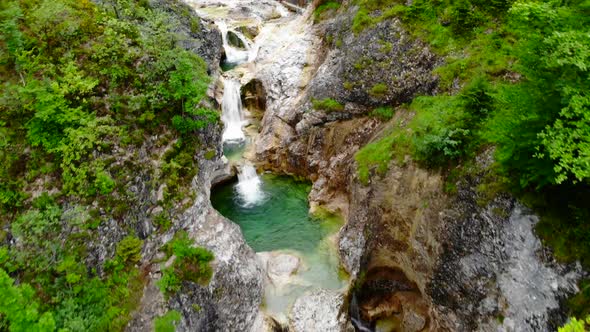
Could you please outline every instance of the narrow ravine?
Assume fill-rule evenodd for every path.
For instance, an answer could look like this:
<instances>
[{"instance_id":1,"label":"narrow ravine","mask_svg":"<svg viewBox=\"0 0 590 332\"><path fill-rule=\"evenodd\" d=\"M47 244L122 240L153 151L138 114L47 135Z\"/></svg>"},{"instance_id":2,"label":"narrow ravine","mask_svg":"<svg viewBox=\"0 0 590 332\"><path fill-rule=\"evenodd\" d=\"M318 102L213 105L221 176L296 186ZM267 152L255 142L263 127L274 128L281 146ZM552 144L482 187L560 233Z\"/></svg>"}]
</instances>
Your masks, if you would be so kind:
<instances>
[{"instance_id":1,"label":"narrow ravine","mask_svg":"<svg viewBox=\"0 0 590 332\"><path fill-rule=\"evenodd\" d=\"M250 39L240 30L252 24L256 17L239 17L226 11L228 7L203 6L195 8L199 14L214 21L222 34L224 53L220 66L223 71L219 79L219 85L223 86L221 98L223 130L222 143L225 156L231 168L236 170L237 178L219 185L212 189L211 200L214 208L227 218L239 225L247 242L256 251L259 262L266 273L264 297L262 308L264 315L284 326L288 326L291 309L298 298L312 291L326 290L344 293L348 284L348 278L341 268L336 241L337 233L342 225L342 219L334 216L310 216L308 197L312 185L288 177L267 173L258 175L252 151L256 150L256 136L259 130L254 113L242 104L242 85L254 76L258 70L256 60L259 50L265 48L270 35L280 35L287 36L289 32L281 32L281 27L297 17L277 2L274 12L277 17L267 21L257 20L258 38Z\"/></svg>"}]
</instances>

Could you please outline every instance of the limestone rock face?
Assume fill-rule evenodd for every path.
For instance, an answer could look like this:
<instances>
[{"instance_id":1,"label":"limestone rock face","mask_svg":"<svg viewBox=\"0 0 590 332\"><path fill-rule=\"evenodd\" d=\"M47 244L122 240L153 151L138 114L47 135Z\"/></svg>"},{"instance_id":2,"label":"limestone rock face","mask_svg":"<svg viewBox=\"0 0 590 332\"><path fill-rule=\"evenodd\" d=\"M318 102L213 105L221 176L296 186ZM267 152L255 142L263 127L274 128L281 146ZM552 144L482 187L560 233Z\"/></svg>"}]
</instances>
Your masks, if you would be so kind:
<instances>
[{"instance_id":1,"label":"limestone rock face","mask_svg":"<svg viewBox=\"0 0 590 332\"><path fill-rule=\"evenodd\" d=\"M561 299L577 290L576 284L581 276L580 266L558 264L536 236L533 229L539 218L509 197L499 197L485 207L474 207L472 198L456 203L455 210L448 211L446 217L453 221L441 241L447 244L439 260L427 290L438 310L449 318L447 327L452 330L473 329L484 331L555 331L567 317L560 303ZM451 212L461 211L460 218L455 219ZM475 196L473 192L462 192L466 194Z\"/></svg>"},{"instance_id":2,"label":"limestone rock face","mask_svg":"<svg viewBox=\"0 0 590 332\"><path fill-rule=\"evenodd\" d=\"M348 321L346 312L341 312L341 309L344 305L344 297L341 293L324 290L320 290L305 294L297 299L292 308L290 318L290 326L292 331L297 332L351 332L355 330Z\"/></svg>"},{"instance_id":3,"label":"limestone rock face","mask_svg":"<svg viewBox=\"0 0 590 332\"><path fill-rule=\"evenodd\" d=\"M483 206L477 192L478 179L465 179L460 182L458 195L447 195L442 190L441 177L409 163L404 166L392 164L385 175L375 177L367 187L353 180L348 222L340 233L340 248L344 263L353 272L363 273L364 278L356 293L363 318L369 321L377 321L389 317L399 324L396 328L406 331L414 331L416 326L423 325L426 330L471 331L553 331L565 320L565 313L559 299L574 293L581 274L579 266L557 264L533 232L537 218L509 196L499 196ZM362 251L357 245L363 245Z\"/></svg>"},{"instance_id":4,"label":"limestone rock face","mask_svg":"<svg viewBox=\"0 0 590 332\"><path fill-rule=\"evenodd\" d=\"M176 331L248 331L254 323L262 300L263 288L263 272L252 249L247 245L238 226L225 218L212 208L209 199L209 189L211 185L211 178L216 168L224 167L221 161L202 158L198 174L194 181L194 188L198 193L193 205L173 222L173 229L152 241L148 245L158 248L171 239L178 229L186 230L197 246L204 247L213 252L215 259L212 263L213 275L208 285L201 285L190 282L184 282L180 290L166 301L161 293L155 286L161 276L159 264L152 265L149 275L149 281L140 306L128 328L129 331L144 331L153 329L154 314L161 315L171 309L181 312L181 320L176 327Z\"/></svg>"},{"instance_id":5,"label":"limestone rock face","mask_svg":"<svg viewBox=\"0 0 590 332\"><path fill-rule=\"evenodd\" d=\"M209 74L213 74L219 67L222 53L222 39L221 34L215 25L210 21L198 17L189 6L180 1L156 0L149 0L150 6L157 10L162 10L170 14L173 19L169 23L178 37L178 43L180 47L193 52L203 58L208 66Z\"/></svg>"},{"instance_id":6,"label":"limestone rock face","mask_svg":"<svg viewBox=\"0 0 590 332\"><path fill-rule=\"evenodd\" d=\"M209 284L205 288L195 284L186 285L178 295L171 299L171 308L175 309L175 302L183 309L184 316L181 324L177 327L177 331L244 331L248 330L256 318L262 299L263 282L262 271L257 263L255 253L244 241L241 231L237 225L221 216L210 207L202 219L196 214L185 214L189 219L186 223L189 229L189 233L197 245L207 248L213 252L215 257L214 266L214 274ZM205 310L197 311L192 309L194 303Z\"/></svg>"},{"instance_id":7,"label":"limestone rock face","mask_svg":"<svg viewBox=\"0 0 590 332\"><path fill-rule=\"evenodd\" d=\"M386 20L364 30L357 35L349 32L351 12L326 24L327 33L338 38L338 45L330 50L310 85L310 96L317 99L332 98L344 104L351 103L371 107L383 105L397 105L410 101L416 95L432 94L436 88L438 79L432 72L439 61L424 43L412 37L402 27L398 19Z\"/></svg>"}]
</instances>

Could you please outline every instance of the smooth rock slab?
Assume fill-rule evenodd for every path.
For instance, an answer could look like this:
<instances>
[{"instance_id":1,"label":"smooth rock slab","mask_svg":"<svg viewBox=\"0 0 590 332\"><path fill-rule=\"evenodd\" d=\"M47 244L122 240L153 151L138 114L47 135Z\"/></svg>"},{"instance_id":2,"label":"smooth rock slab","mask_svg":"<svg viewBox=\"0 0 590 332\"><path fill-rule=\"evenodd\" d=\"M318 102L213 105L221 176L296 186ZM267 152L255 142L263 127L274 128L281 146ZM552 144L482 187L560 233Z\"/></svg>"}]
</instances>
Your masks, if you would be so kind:
<instances>
[{"instance_id":1,"label":"smooth rock slab","mask_svg":"<svg viewBox=\"0 0 590 332\"><path fill-rule=\"evenodd\" d=\"M293 306L290 316L290 326L292 331L297 332L329 332L354 331L347 318L346 310L342 310L345 303L343 294L338 292L325 290L316 290L305 294L297 299Z\"/></svg>"},{"instance_id":2,"label":"smooth rock slab","mask_svg":"<svg viewBox=\"0 0 590 332\"><path fill-rule=\"evenodd\" d=\"M256 254L269 283L277 287L283 286L293 281L292 278L299 270L301 263L301 259L295 255L278 252L261 252Z\"/></svg>"}]
</instances>

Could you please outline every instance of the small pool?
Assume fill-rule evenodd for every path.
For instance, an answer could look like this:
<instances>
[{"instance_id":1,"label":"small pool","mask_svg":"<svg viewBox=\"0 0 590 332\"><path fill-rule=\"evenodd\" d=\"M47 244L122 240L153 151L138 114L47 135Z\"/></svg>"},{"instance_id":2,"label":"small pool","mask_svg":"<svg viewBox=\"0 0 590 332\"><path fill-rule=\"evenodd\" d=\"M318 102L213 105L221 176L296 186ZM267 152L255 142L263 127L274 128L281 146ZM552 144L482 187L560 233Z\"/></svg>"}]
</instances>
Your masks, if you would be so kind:
<instances>
[{"instance_id":1,"label":"small pool","mask_svg":"<svg viewBox=\"0 0 590 332\"><path fill-rule=\"evenodd\" d=\"M335 239L338 230L342 224L339 218L332 217L323 219L311 217L308 212L309 208L307 197L311 186L304 182L300 182L288 177L265 174L260 177L260 189L263 197L255 204L244 204L237 191L238 182L224 184L214 189L211 196L212 204L220 213L240 226L247 242L257 252L279 251L295 255L301 259L302 265L293 279L297 281L280 290L266 288L265 309L272 314L285 316L295 299L306 291L316 288L333 289L340 289L346 285L346 276L341 272Z\"/></svg>"}]
</instances>

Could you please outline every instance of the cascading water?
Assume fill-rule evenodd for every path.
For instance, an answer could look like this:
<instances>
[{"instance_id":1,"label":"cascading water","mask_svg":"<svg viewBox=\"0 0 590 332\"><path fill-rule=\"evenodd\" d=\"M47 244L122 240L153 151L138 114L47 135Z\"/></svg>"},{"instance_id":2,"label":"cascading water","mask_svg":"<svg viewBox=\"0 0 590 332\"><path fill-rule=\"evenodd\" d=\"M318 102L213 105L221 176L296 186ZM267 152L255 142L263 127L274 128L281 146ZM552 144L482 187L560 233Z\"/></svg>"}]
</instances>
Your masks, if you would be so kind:
<instances>
[{"instance_id":1,"label":"cascading water","mask_svg":"<svg viewBox=\"0 0 590 332\"><path fill-rule=\"evenodd\" d=\"M266 56L282 43L296 45L297 35L294 28L282 29L282 25L288 23L290 14L281 3L276 3L277 11L282 18L273 17L269 24L262 27L254 41L248 39L234 27L249 26L253 21L235 20L219 14L222 10L210 10L211 19L215 21L222 34L225 59L221 65L225 73L224 92L222 100L222 118L225 128L222 136L225 154L232 153L232 165L238 163L238 182L227 182L212 191L211 201L216 209L223 215L239 224L247 241L262 259L267 259L264 267L270 271L272 264L280 264L280 258L289 257L289 261L298 261L295 269L287 274L283 271L268 272L265 280L264 313L279 322L287 324L289 312L296 300L308 292L320 289L343 293L348 278L341 274L335 236L341 225L341 219L332 217L315 218L309 215L308 195L310 188L308 184L269 174L258 175L254 166L246 161L252 152L248 150L248 142L255 141L254 137L247 136L244 129L245 115L242 111L239 77L248 78L266 64L253 62ZM231 0L218 0L227 4L227 8L234 8L239 1Z\"/></svg>"},{"instance_id":2,"label":"cascading water","mask_svg":"<svg viewBox=\"0 0 590 332\"><path fill-rule=\"evenodd\" d=\"M265 195L262 189L262 184L261 180L257 174L255 169L252 165L246 164L240 170L238 174L238 183L235 188L239 198L243 207L250 207L260 203L265 199Z\"/></svg>"},{"instance_id":3,"label":"cascading water","mask_svg":"<svg viewBox=\"0 0 590 332\"><path fill-rule=\"evenodd\" d=\"M360 315L360 311L358 305L358 301L355 294L353 293L351 301L349 305L349 312L352 323L356 331L361 332L374 332L370 325L363 321Z\"/></svg>"},{"instance_id":4,"label":"cascading water","mask_svg":"<svg viewBox=\"0 0 590 332\"><path fill-rule=\"evenodd\" d=\"M242 105L240 93L240 83L236 80L225 80L224 85L224 92L222 102L222 122L224 123L225 127L222 137L223 142L238 143L245 141L245 135L243 129L244 122L242 112Z\"/></svg>"},{"instance_id":5,"label":"cascading water","mask_svg":"<svg viewBox=\"0 0 590 332\"><path fill-rule=\"evenodd\" d=\"M217 21L216 23L222 35L223 46L225 53L226 59L226 63L232 65L238 65L244 62L248 61L252 61L255 56L255 52L253 52L252 48L251 43L244 35L237 31L229 29L225 21ZM246 50L241 50L229 44L229 39L228 34L230 31L241 40L244 45ZM254 53L254 57L252 54Z\"/></svg>"}]
</instances>

